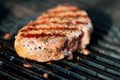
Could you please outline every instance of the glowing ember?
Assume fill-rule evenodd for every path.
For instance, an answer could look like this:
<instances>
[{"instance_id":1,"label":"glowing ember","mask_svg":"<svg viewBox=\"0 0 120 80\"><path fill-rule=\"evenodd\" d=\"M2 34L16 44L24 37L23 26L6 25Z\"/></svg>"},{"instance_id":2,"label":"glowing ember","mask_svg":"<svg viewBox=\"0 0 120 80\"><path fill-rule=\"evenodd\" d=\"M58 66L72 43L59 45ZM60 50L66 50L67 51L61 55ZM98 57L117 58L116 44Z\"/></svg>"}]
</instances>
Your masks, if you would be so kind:
<instances>
[{"instance_id":1,"label":"glowing ember","mask_svg":"<svg viewBox=\"0 0 120 80\"><path fill-rule=\"evenodd\" d=\"M77 55L77 60L80 61L80 57L78 56Z\"/></svg>"},{"instance_id":2,"label":"glowing ember","mask_svg":"<svg viewBox=\"0 0 120 80\"><path fill-rule=\"evenodd\" d=\"M82 49L82 53L85 55L91 54L90 53L90 51L86 49Z\"/></svg>"},{"instance_id":3,"label":"glowing ember","mask_svg":"<svg viewBox=\"0 0 120 80\"><path fill-rule=\"evenodd\" d=\"M4 35L4 39L8 40L8 38L9 40L12 35L11 33L7 33Z\"/></svg>"},{"instance_id":4,"label":"glowing ember","mask_svg":"<svg viewBox=\"0 0 120 80\"><path fill-rule=\"evenodd\" d=\"M48 78L48 73L44 73L43 76L44 78Z\"/></svg>"},{"instance_id":5,"label":"glowing ember","mask_svg":"<svg viewBox=\"0 0 120 80\"><path fill-rule=\"evenodd\" d=\"M25 67L30 68L33 66L31 64L27 63L26 63L22 65Z\"/></svg>"},{"instance_id":6,"label":"glowing ember","mask_svg":"<svg viewBox=\"0 0 120 80\"><path fill-rule=\"evenodd\" d=\"M48 64L52 64L49 60L47 63Z\"/></svg>"}]
</instances>

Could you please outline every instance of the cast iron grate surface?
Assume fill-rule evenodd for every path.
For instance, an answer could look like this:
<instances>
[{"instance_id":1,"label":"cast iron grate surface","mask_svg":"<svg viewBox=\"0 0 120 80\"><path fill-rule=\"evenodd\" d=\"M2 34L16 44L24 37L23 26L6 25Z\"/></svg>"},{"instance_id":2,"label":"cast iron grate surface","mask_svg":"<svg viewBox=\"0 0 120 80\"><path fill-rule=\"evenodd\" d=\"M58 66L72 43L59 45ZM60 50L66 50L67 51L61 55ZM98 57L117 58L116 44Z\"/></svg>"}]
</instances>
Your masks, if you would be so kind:
<instances>
[{"instance_id":1,"label":"cast iron grate surface","mask_svg":"<svg viewBox=\"0 0 120 80\"><path fill-rule=\"evenodd\" d=\"M106 0L90 0L92 1L84 0L73 0L50 0L35 0L37 1L31 0L22 0L19 2L16 0L8 1L10 0L6 0L4 1L0 1L0 13L1 11L0 20L0 80L40 80L47 79L51 80L55 79L64 80L120 80L120 41L119 43L120 37L120 15L119 17L120 11L120 1L118 0L110 0L112 1ZM62 4L63 3L69 3L77 6L80 8L85 9L92 20L94 27L94 32L92 33L91 44L87 47L91 52L92 53L86 56L78 53L74 53L74 59L72 60L68 60L64 59L60 61L54 62L56 61L52 61L51 64L45 63L41 63L33 61L25 60L17 56L13 46L14 44L14 37L19 29L30 21L33 20L43 12L50 8L51 8L58 4ZM6 33L11 35L12 36L8 39L6 41L4 37ZM29 64L30 68L24 66L22 65Z\"/></svg>"}]
</instances>

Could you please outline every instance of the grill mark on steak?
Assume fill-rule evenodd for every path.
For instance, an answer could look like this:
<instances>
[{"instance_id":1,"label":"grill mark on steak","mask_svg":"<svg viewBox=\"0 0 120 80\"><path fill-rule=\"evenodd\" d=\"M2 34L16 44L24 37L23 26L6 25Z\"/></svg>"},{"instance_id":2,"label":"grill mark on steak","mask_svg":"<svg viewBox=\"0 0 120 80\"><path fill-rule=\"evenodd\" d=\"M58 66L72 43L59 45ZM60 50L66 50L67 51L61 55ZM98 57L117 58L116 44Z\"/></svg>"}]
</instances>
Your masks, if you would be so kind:
<instances>
[{"instance_id":1,"label":"grill mark on steak","mask_svg":"<svg viewBox=\"0 0 120 80\"><path fill-rule=\"evenodd\" d=\"M24 34L25 33L21 34L21 37L28 38L39 37L37 38L42 37L48 37L55 36L59 36L63 37L67 35L59 34L44 34L46 33L38 34L32 34L30 33Z\"/></svg>"},{"instance_id":2,"label":"grill mark on steak","mask_svg":"<svg viewBox=\"0 0 120 80\"><path fill-rule=\"evenodd\" d=\"M33 30L41 30L39 29L44 30L78 30L78 28L64 28L66 27L62 28L58 27L60 28L37 28L33 27L29 27L25 29L20 30L22 31L20 32L27 32Z\"/></svg>"},{"instance_id":3,"label":"grill mark on steak","mask_svg":"<svg viewBox=\"0 0 120 80\"><path fill-rule=\"evenodd\" d=\"M70 27L57 27L56 25L55 27L43 28L43 27L41 27L42 25L41 22L31 22L29 23L27 28L24 28L20 30L21 32L27 32L32 30L40 30L41 29L41 30L78 30L78 28L77 27L72 27L71 29ZM79 25L82 24L85 25L88 24L88 22L80 22L80 21L76 21L74 22L74 26L75 26L75 23L77 25L79 24ZM67 26L69 25L70 22L66 23ZM48 25L48 26L52 26L52 25ZM40 26L40 27L36 27L36 26ZM29 27L29 26L31 26ZM60 25L60 24L59 25ZM68 24L68 25L67 24ZM47 25L46 26L47 26Z\"/></svg>"},{"instance_id":4,"label":"grill mark on steak","mask_svg":"<svg viewBox=\"0 0 120 80\"><path fill-rule=\"evenodd\" d=\"M53 23L55 22L53 22L45 19L41 21L31 22L27 25L29 26L34 26L42 24ZM77 23L75 24L85 24L83 25L88 24L88 22L76 21ZM73 22L67 21L61 24L68 24L68 25ZM55 23L59 24L61 23L56 21Z\"/></svg>"}]
</instances>

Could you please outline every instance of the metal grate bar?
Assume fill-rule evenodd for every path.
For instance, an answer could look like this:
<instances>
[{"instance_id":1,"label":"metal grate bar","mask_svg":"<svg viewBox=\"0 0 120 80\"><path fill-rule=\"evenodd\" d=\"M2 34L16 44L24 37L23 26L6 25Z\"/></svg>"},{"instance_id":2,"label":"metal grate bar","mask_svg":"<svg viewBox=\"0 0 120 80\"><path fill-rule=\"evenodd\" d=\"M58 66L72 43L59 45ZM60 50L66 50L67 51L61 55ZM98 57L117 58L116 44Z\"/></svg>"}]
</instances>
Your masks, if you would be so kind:
<instances>
[{"instance_id":1,"label":"metal grate bar","mask_svg":"<svg viewBox=\"0 0 120 80\"><path fill-rule=\"evenodd\" d=\"M80 63L76 64L66 61L63 61L61 62L72 67L73 68L75 68L79 70L83 70L82 71L94 76L98 77L102 79L112 80L117 79L119 78L113 76L108 74L105 72L104 73L101 71L96 69L96 70L91 67L90 69L90 66L86 66L86 65ZM112 78L109 77L111 76ZM101 75L103 76L100 76Z\"/></svg>"},{"instance_id":2,"label":"metal grate bar","mask_svg":"<svg viewBox=\"0 0 120 80\"><path fill-rule=\"evenodd\" d=\"M87 73L87 71L84 71L73 67L72 65L71 66L67 65L63 62L67 60L63 60L58 62L57 63L53 62L55 65L57 65L68 70L77 73L77 74L82 74L83 76L87 76L88 79L90 79L90 80L99 80L100 78L97 77L96 76ZM77 62L72 62L73 64L77 64ZM71 67L72 66L72 67Z\"/></svg>"},{"instance_id":3,"label":"metal grate bar","mask_svg":"<svg viewBox=\"0 0 120 80\"><path fill-rule=\"evenodd\" d=\"M109 42L102 40L98 40L100 41L97 41L98 45L99 47L99 45L103 47L108 49L109 51L109 49L114 51L115 53L115 50L117 54L118 53L120 53L119 47L118 43L117 45L111 43L107 43ZM92 40L96 40L95 38ZM120 54L118 54L118 55L119 55Z\"/></svg>"},{"instance_id":4,"label":"metal grate bar","mask_svg":"<svg viewBox=\"0 0 120 80\"><path fill-rule=\"evenodd\" d=\"M82 75L83 74L78 74L63 68L59 66L54 64L50 64L48 65L44 64L44 65L49 67L49 68L58 72L62 74L63 75L67 75L65 76L70 77L74 79L81 79L79 80L83 79L81 80L87 80L88 78L87 77Z\"/></svg>"},{"instance_id":5,"label":"metal grate bar","mask_svg":"<svg viewBox=\"0 0 120 80\"><path fill-rule=\"evenodd\" d=\"M14 58L9 56L8 58L7 56L9 55L7 53L11 54L15 56L15 55L9 52L5 51L7 52L6 55L5 54L4 52L2 55L2 56L5 55L5 57L6 57L11 61L13 61L13 59L17 57L18 56L14 57ZM17 59L17 64L19 62L20 63ZM73 73L72 73L71 74L75 74ZM4 49L5 49L5 48L4 47ZM15 59L15 61L16 61L16 60ZM35 66L34 65L34 67L35 67ZM67 72L66 71L66 73L67 73ZM70 76L71 76L72 75L70 75Z\"/></svg>"},{"instance_id":6,"label":"metal grate bar","mask_svg":"<svg viewBox=\"0 0 120 80\"><path fill-rule=\"evenodd\" d=\"M8 52L5 50L5 45L7 47L8 43L5 43L5 42L1 42L4 43L4 50L5 50L5 52L7 52L6 54L7 54L8 57L8 53L10 54L10 52ZM13 60L13 57L9 57L9 60ZM10 50L12 50L12 48L9 48ZM60 69L57 70L61 70L61 66ZM54 68L54 66L51 67ZM102 79L105 79L104 77ZM4 53L5 56L5 53ZM88 72L89 72L89 69ZM101 77L98 77L101 78ZM15 56L15 55L13 54ZM19 62L17 61L17 62ZM49 66L48 66L50 68ZM84 71L85 72L85 70ZM91 73L93 75L92 73ZM12 53L11 53L12 54ZM82 61L82 60L81 60ZM56 65L55 65L56 66ZM58 67L59 68L59 67ZM90 71L91 72L91 71ZM97 72L96 73L97 73Z\"/></svg>"},{"instance_id":7,"label":"metal grate bar","mask_svg":"<svg viewBox=\"0 0 120 80\"><path fill-rule=\"evenodd\" d=\"M51 79L55 78L54 79L66 80L67 79L62 76L64 75L61 76L57 74L54 74L56 73L52 71L51 73L51 70L49 70L45 68L44 67L40 68L42 66L38 65L40 66L36 65L33 64L31 69L37 73L38 73L42 72L42 74L47 73L48 74L48 78Z\"/></svg>"},{"instance_id":8,"label":"metal grate bar","mask_svg":"<svg viewBox=\"0 0 120 80\"><path fill-rule=\"evenodd\" d=\"M0 78L3 80L19 80L19 78L15 78L14 76L11 76L11 74L7 73L6 74L4 70L3 72L0 68ZM25 80L25 79L24 78L24 80Z\"/></svg>"},{"instance_id":9,"label":"metal grate bar","mask_svg":"<svg viewBox=\"0 0 120 80\"><path fill-rule=\"evenodd\" d=\"M0 69L1 73L0 71L1 75L0 73L0 79L3 80L28 80L28 79L21 77L21 76L11 72L7 72L9 71L7 70Z\"/></svg>"},{"instance_id":10,"label":"metal grate bar","mask_svg":"<svg viewBox=\"0 0 120 80\"><path fill-rule=\"evenodd\" d=\"M113 66L120 68L120 64L119 61L116 60L112 58L107 56L94 51L93 50L93 54L92 52L89 56L93 59L100 61Z\"/></svg>"},{"instance_id":11,"label":"metal grate bar","mask_svg":"<svg viewBox=\"0 0 120 80\"><path fill-rule=\"evenodd\" d=\"M106 65L106 64L96 60L86 57L82 55L80 55L81 59L82 60L79 60L85 64L92 66L98 69L103 70L110 73L111 74L118 76L120 76L120 72L119 68L116 68L110 65Z\"/></svg>"},{"instance_id":12,"label":"metal grate bar","mask_svg":"<svg viewBox=\"0 0 120 80\"><path fill-rule=\"evenodd\" d=\"M109 49L105 47L102 47L98 45L91 45L92 50L99 52L99 53L113 58L118 60L119 62L120 60L120 54L115 51Z\"/></svg>"},{"instance_id":13,"label":"metal grate bar","mask_svg":"<svg viewBox=\"0 0 120 80\"><path fill-rule=\"evenodd\" d=\"M42 80L42 77L39 77L41 76L37 74L30 71L31 70L26 70L23 68L14 64L10 63L9 63L5 60L1 58L0 59L1 60L5 63L2 64L4 69L6 69L11 72L13 72L13 73L21 76L28 79L41 80ZM24 70L25 70L25 71L24 72ZM16 72L17 72L17 73L16 74Z\"/></svg>"},{"instance_id":14,"label":"metal grate bar","mask_svg":"<svg viewBox=\"0 0 120 80\"><path fill-rule=\"evenodd\" d=\"M116 38L114 39L114 37L109 37L108 35L104 34L102 32L99 32L99 31L94 31L94 32L97 32L92 35L92 38L97 38L95 39L96 40L96 39L102 39L102 40L105 40L107 43L112 43L113 45L120 45L120 43L119 43L119 39ZM94 42L94 41L92 43ZM94 39L93 40L94 40Z\"/></svg>"},{"instance_id":15,"label":"metal grate bar","mask_svg":"<svg viewBox=\"0 0 120 80\"><path fill-rule=\"evenodd\" d=\"M30 63L32 66L31 70L35 72L35 71L38 72L39 72L38 74L40 75L41 72L41 75L43 75L43 73L48 73L50 79L51 78L52 80L52 78L57 79L65 80L66 79L62 77L51 72L47 70L44 70L43 66L41 69L40 66L38 67L35 65L31 63ZM24 63L28 63L29 62L22 61L18 58L11 55L8 55L12 53L7 54L9 53L1 52L1 54L0 55L3 56L3 57L8 59L8 60L12 62L16 65L23 66ZM36 75L35 73L34 75ZM22 68L22 67L21 66L21 68ZM25 71L26 71L26 70L25 69ZM28 71L28 70L27 69L27 71ZM31 72L31 71L30 70L30 72Z\"/></svg>"}]
</instances>

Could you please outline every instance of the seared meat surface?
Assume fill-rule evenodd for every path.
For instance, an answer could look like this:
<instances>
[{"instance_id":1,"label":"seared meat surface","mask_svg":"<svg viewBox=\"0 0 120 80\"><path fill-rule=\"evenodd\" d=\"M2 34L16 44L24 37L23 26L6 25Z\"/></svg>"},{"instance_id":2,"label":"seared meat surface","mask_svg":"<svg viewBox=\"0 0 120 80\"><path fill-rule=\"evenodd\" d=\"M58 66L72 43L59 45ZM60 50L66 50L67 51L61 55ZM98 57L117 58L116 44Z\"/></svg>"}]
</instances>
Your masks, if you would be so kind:
<instances>
[{"instance_id":1,"label":"seared meat surface","mask_svg":"<svg viewBox=\"0 0 120 80\"><path fill-rule=\"evenodd\" d=\"M90 34L92 30L91 20L89 18L86 12L77 8L77 7L67 4L62 4L64 5L59 5L54 8L50 9L46 12L44 13L40 16L34 21L30 22L25 26L21 29L19 31L15 38L16 38L14 46L18 55L21 57L40 62L44 62L54 60L59 60L64 58L64 57L72 54L72 52L78 52L85 48L89 43L90 39Z\"/></svg>"}]
</instances>

